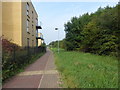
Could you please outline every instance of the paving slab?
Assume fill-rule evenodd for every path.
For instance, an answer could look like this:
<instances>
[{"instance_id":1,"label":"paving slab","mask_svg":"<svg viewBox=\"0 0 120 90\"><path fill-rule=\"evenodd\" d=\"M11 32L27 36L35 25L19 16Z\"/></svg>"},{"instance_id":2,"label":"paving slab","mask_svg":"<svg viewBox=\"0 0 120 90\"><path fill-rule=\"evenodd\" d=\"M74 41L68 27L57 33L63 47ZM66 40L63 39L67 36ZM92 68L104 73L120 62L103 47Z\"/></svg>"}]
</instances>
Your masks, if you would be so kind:
<instances>
[{"instance_id":1,"label":"paving slab","mask_svg":"<svg viewBox=\"0 0 120 90\"><path fill-rule=\"evenodd\" d=\"M3 87L4 88L37 88L39 84L40 80L42 76L43 75L34 75L30 76L17 76L15 77L11 80L6 83Z\"/></svg>"},{"instance_id":2,"label":"paving slab","mask_svg":"<svg viewBox=\"0 0 120 90\"><path fill-rule=\"evenodd\" d=\"M58 81L58 75L56 74L46 74L48 75L45 74L39 87L42 88L59 88Z\"/></svg>"},{"instance_id":3,"label":"paving slab","mask_svg":"<svg viewBox=\"0 0 120 90\"><path fill-rule=\"evenodd\" d=\"M39 87L40 88L59 88L59 83L58 85L59 79L59 74L57 70L56 69L54 58L53 54L50 50L50 55L48 59L49 59L46 64L45 71L49 71L45 73L44 73L41 80Z\"/></svg>"}]
</instances>

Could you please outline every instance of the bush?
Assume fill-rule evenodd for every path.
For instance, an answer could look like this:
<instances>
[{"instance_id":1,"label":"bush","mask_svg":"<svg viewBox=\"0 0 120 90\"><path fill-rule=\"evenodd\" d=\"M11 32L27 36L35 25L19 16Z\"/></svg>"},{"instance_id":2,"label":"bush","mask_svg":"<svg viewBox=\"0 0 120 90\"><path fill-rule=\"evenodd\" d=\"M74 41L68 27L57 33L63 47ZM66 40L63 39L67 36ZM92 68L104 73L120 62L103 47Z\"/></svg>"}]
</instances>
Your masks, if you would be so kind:
<instances>
[{"instance_id":1,"label":"bush","mask_svg":"<svg viewBox=\"0 0 120 90\"><path fill-rule=\"evenodd\" d=\"M69 51L82 51L96 54L103 55L110 55L120 57L120 30L119 23L120 25L118 18L118 10L119 10L120 13L120 9L118 9L120 7L120 5L116 5L115 7L110 7L108 6L104 8L99 8L96 12L89 14L87 13L79 17L74 17L69 21L65 24L65 30L66 34L65 41L65 49Z\"/></svg>"},{"instance_id":2,"label":"bush","mask_svg":"<svg viewBox=\"0 0 120 90\"><path fill-rule=\"evenodd\" d=\"M37 47L32 48L28 47L21 47L13 43L12 43L6 39L3 39L2 42L2 49L3 47L2 52L3 52L2 57L2 77L3 75L2 79L3 81L10 77L14 75L18 72L20 72L17 70L19 70L25 66L25 65L30 63L31 62L31 58L38 54L38 53L42 53L46 52L46 48L47 47L43 46L37 48Z\"/></svg>"}]
</instances>

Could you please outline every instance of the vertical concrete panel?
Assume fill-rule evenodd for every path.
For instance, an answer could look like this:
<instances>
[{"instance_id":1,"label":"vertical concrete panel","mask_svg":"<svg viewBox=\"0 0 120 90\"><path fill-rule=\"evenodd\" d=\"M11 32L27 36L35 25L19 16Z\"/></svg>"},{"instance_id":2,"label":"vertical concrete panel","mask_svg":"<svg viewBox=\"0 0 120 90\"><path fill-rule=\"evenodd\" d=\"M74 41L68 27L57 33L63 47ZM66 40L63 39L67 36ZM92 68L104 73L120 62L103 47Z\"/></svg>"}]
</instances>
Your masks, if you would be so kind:
<instances>
[{"instance_id":1,"label":"vertical concrete panel","mask_svg":"<svg viewBox=\"0 0 120 90\"><path fill-rule=\"evenodd\" d=\"M2 1L0 1L0 90L2 87L2 72L1 74L2 70L2 37L1 39L2 33Z\"/></svg>"},{"instance_id":2,"label":"vertical concrete panel","mask_svg":"<svg viewBox=\"0 0 120 90\"><path fill-rule=\"evenodd\" d=\"M25 46L27 46L27 37L28 39L27 30L27 23L26 25L27 20L26 7L26 2L22 2L22 44L23 48Z\"/></svg>"},{"instance_id":3,"label":"vertical concrete panel","mask_svg":"<svg viewBox=\"0 0 120 90\"><path fill-rule=\"evenodd\" d=\"M4 38L5 38L21 46L21 3L19 2L3 2L2 7L2 17L3 15L2 20L2 25L3 29L2 27Z\"/></svg>"},{"instance_id":4,"label":"vertical concrete panel","mask_svg":"<svg viewBox=\"0 0 120 90\"><path fill-rule=\"evenodd\" d=\"M0 38L2 35L2 1L0 1Z\"/></svg>"},{"instance_id":5,"label":"vertical concrete panel","mask_svg":"<svg viewBox=\"0 0 120 90\"><path fill-rule=\"evenodd\" d=\"M22 40L21 35L22 31L21 28L22 30L21 25L21 17L22 19L21 14L21 2L14 2L13 7L13 12L15 13L12 13L13 19L13 26L14 24L13 28L14 32L13 30L13 37L15 42L21 46L22 46ZM16 9L16 7L17 7L17 8Z\"/></svg>"},{"instance_id":6,"label":"vertical concrete panel","mask_svg":"<svg viewBox=\"0 0 120 90\"><path fill-rule=\"evenodd\" d=\"M5 38L9 40L11 40L12 39L13 41L13 21L12 18L13 20L12 13L13 11L12 10L13 8L12 7L13 3L7 2L3 2L2 5L2 34L4 37Z\"/></svg>"}]
</instances>

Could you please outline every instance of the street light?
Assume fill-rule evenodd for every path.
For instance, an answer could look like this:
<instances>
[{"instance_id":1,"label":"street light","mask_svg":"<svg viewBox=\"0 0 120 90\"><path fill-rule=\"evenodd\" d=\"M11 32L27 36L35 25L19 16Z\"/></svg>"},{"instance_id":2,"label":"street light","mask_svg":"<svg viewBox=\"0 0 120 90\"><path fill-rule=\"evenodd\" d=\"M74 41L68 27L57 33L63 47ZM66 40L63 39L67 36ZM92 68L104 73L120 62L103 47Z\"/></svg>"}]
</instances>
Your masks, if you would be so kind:
<instances>
[{"instance_id":1,"label":"street light","mask_svg":"<svg viewBox=\"0 0 120 90\"><path fill-rule=\"evenodd\" d=\"M59 32L58 28L55 28L55 30L58 30L58 54L59 52Z\"/></svg>"}]
</instances>

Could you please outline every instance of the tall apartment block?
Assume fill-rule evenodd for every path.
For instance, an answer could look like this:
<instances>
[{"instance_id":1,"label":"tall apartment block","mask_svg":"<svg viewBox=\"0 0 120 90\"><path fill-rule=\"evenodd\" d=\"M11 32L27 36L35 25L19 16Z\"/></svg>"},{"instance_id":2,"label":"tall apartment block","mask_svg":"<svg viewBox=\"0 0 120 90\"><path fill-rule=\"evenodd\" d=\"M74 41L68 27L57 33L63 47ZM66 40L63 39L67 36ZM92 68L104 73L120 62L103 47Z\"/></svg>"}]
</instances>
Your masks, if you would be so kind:
<instances>
[{"instance_id":1,"label":"tall apartment block","mask_svg":"<svg viewBox=\"0 0 120 90\"><path fill-rule=\"evenodd\" d=\"M33 47L37 45L39 37L38 39L38 29L41 29L41 26L38 26L38 15L31 1L29 2L2 2L2 33L3 37L7 39L12 41L14 43L18 44L20 46L24 47L28 46Z\"/></svg>"}]
</instances>

